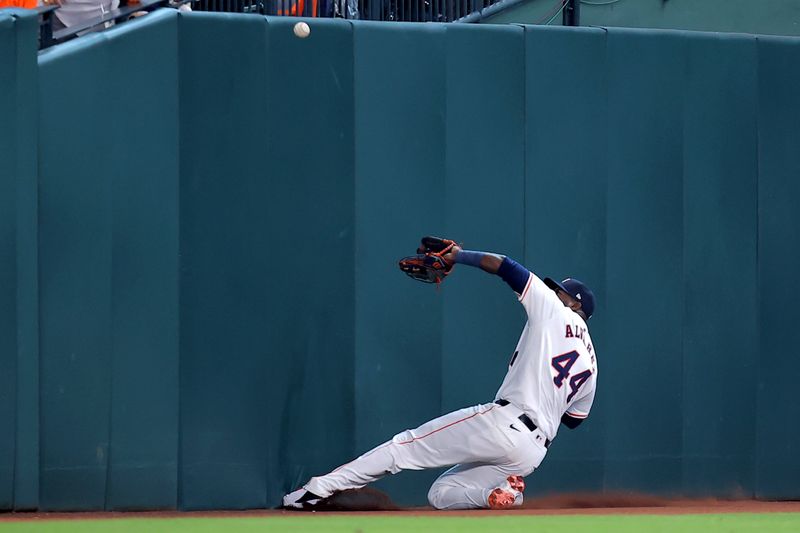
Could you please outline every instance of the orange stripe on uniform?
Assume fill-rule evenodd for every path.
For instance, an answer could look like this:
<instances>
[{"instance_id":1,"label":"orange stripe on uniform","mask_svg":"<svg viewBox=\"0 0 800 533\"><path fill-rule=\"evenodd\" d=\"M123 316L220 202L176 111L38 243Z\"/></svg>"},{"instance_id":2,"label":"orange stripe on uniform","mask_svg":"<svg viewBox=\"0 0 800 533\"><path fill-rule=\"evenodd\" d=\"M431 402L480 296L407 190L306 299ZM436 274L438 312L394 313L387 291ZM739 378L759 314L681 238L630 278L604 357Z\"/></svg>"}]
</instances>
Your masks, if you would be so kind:
<instances>
[{"instance_id":1,"label":"orange stripe on uniform","mask_svg":"<svg viewBox=\"0 0 800 533\"><path fill-rule=\"evenodd\" d=\"M360 456L353 460L341 465L330 473L334 473L351 464L362 457L365 457L393 443L391 440L379 446Z\"/></svg>"},{"instance_id":2,"label":"orange stripe on uniform","mask_svg":"<svg viewBox=\"0 0 800 533\"><path fill-rule=\"evenodd\" d=\"M492 410L495 406L494 405L485 411L476 413L437 429L419 437L415 437L409 441L397 443L399 445L409 444L421 439L425 438L433 434L453 426L454 425L472 418L478 415L482 415ZM364 457L394 443L391 440L382 445L361 456ZM354 459L354 460L344 464L332 471L332 473L336 472L349 465L359 458Z\"/></svg>"},{"instance_id":3,"label":"orange stripe on uniform","mask_svg":"<svg viewBox=\"0 0 800 533\"><path fill-rule=\"evenodd\" d=\"M494 405L485 411L479 412L454 422L442 427L422 436L412 438L412 440L405 442L397 443L401 445L409 444L427 437L433 434L453 426L454 425L470 419L478 415L482 415L492 410L495 406Z\"/></svg>"}]
</instances>

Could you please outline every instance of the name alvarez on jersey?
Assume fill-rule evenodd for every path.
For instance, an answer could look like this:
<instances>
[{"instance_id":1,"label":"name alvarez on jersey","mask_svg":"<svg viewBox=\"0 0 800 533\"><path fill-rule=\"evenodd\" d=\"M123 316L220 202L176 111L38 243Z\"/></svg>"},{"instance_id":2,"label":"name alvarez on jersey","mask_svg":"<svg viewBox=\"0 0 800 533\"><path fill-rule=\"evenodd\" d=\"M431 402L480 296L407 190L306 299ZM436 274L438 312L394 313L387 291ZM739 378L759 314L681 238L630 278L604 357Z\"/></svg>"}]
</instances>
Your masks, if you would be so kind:
<instances>
[{"instance_id":1,"label":"name alvarez on jersey","mask_svg":"<svg viewBox=\"0 0 800 533\"><path fill-rule=\"evenodd\" d=\"M578 324L571 325L567 323L566 328L565 338L575 338L583 341L588 353L591 355L592 360L594 360L593 348L589 337L587 328Z\"/></svg>"}]
</instances>

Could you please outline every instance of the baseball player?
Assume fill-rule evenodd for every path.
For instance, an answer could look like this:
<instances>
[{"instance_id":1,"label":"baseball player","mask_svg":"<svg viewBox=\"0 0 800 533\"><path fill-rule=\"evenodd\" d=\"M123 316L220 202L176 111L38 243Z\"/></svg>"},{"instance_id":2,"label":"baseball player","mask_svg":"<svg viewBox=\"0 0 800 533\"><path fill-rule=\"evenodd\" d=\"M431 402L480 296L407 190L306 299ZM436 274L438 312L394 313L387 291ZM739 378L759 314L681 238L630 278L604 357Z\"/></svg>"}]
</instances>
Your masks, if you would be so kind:
<instances>
[{"instance_id":1,"label":"baseball player","mask_svg":"<svg viewBox=\"0 0 800 533\"><path fill-rule=\"evenodd\" d=\"M509 363L507 373L494 401L455 411L398 434L388 441L326 475L313 478L302 487L284 496L284 508L308 509L338 491L360 488L387 475L404 470L420 470L454 465L435 481L428 494L429 503L437 509L509 508L523 504L524 476L529 475L541 464L561 424L573 430L589 415L595 394L597 375L596 353L586 324L596 307L593 293L580 281L571 278L558 283L549 278L541 279L510 258L492 253L463 250L451 240L425 237L419 255L403 259L399 267L421 281L441 281L455 264L469 265L498 276L510 286L527 312L528 319Z\"/></svg>"}]
</instances>

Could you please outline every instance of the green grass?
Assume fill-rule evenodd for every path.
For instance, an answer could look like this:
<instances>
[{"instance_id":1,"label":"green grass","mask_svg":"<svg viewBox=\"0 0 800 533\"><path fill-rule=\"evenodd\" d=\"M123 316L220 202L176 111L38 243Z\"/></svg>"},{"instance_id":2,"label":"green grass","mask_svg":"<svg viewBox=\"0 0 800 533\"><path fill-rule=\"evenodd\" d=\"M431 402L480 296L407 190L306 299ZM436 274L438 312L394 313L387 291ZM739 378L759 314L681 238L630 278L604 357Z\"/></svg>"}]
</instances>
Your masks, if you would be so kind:
<instances>
[{"instance_id":1,"label":"green grass","mask_svg":"<svg viewBox=\"0 0 800 533\"><path fill-rule=\"evenodd\" d=\"M0 522L0 533L131 533L135 532L170 533L245 533L266 532L317 533L321 532L342 533L432 532L439 533L470 533L474 532L525 533L776 533L800 533L800 513L771 513L767 514L722 514L657 516L653 515L553 516L497 516L475 517L434 517L364 516L330 516L320 515L289 517L134 519L7 522Z\"/></svg>"}]
</instances>

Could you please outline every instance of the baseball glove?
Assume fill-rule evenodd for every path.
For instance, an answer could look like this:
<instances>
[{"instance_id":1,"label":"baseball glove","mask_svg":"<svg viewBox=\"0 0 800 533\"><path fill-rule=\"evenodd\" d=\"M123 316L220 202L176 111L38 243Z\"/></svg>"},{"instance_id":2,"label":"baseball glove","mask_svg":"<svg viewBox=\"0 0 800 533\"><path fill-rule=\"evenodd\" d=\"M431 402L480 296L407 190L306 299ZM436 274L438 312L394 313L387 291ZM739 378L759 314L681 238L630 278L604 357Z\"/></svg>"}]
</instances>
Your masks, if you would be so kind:
<instances>
[{"instance_id":1,"label":"baseball glove","mask_svg":"<svg viewBox=\"0 0 800 533\"><path fill-rule=\"evenodd\" d=\"M421 244L417 250L417 255L405 257L399 261L399 268L409 276L415 280L427 283L441 283L452 270L453 265L447 262L443 256L452 250L456 243L452 240L429 236L421 238Z\"/></svg>"}]
</instances>

